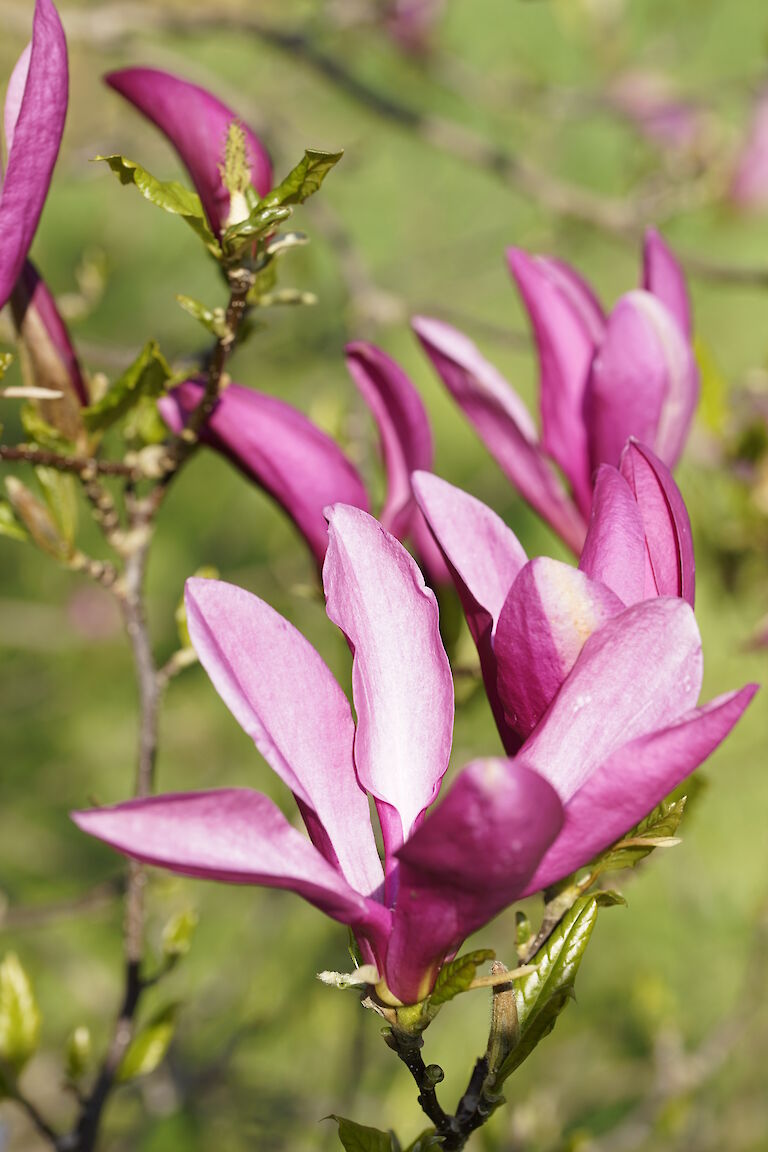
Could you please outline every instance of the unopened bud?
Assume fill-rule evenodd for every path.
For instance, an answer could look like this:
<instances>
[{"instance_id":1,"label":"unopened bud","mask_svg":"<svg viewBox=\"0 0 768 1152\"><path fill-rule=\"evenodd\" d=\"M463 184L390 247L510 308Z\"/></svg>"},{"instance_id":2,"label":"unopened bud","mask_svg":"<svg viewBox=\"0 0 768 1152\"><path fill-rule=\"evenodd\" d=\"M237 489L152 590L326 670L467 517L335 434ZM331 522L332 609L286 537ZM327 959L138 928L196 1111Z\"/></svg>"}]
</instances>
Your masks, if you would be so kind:
<instances>
[{"instance_id":1,"label":"unopened bud","mask_svg":"<svg viewBox=\"0 0 768 1152\"><path fill-rule=\"evenodd\" d=\"M231 227L248 219L250 212L247 194L252 184L251 168L248 161L245 131L236 120L229 125L225 149L224 162L220 169L222 181L230 196L230 208L224 227Z\"/></svg>"}]
</instances>

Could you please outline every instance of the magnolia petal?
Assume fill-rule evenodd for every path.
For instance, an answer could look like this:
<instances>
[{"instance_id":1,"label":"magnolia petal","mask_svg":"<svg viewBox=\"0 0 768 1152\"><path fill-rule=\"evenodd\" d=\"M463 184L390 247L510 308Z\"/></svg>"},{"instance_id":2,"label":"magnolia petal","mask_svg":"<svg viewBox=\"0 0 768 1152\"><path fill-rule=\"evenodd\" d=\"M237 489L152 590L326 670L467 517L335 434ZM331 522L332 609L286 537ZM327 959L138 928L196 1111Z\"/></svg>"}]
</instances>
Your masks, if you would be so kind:
<instances>
[{"instance_id":1,"label":"magnolia petal","mask_svg":"<svg viewBox=\"0 0 768 1152\"><path fill-rule=\"evenodd\" d=\"M341 875L298 830L292 827L274 803L264 795L247 789L226 789L215 791L164 795L103 808L73 813L73 819L80 829L133 858L183 875L233 884L261 885L292 890L337 921L354 925L371 920L385 927L388 912L352 889Z\"/></svg>"},{"instance_id":2,"label":"magnolia petal","mask_svg":"<svg viewBox=\"0 0 768 1152\"><path fill-rule=\"evenodd\" d=\"M594 361L585 396L585 412L593 470L601 463L617 465L626 440L632 435L653 446L656 453L671 467L677 462L686 438L698 397L698 373L691 348L674 317L659 300L648 292L635 290L622 297L609 318L605 339Z\"/></svg>"},{"instance_id":3,"label":"magnolia petal","mask_svg":"<svg viewBox=\"0 0 768 1152\"><path fill-rule=\"evenodd\" d=\"M686 281L681 265L657 230L650 228L645 233L643 252L643 266L642 287L662 302L677 322L686 339L690 340L692 336L692 320L690 299Z\"/></svg>"},{"instance_id":4,"label":"magnolia petal","mask_svg":"<svg viewBox=\"0 0 768 1152\"><path fill-rule=\"evenodd\" d=\"M292 625L260 599L238 587L214 580L190 579L186 586L187 620L192 643L217 692L275 772L289 786L300 802L313 840L333 864L337 862L348 882L364 895L372 895L380 888L383 876L371 826L367 797L357 782L353 760L354 726L348 700L318 653Z\"/></svg>"},{"instance_id":5,"label":"magnolia petal","mask_svg":"<svg viewBox=\"0 0 768 1152\"><path fill-rule=\"evenodd\" d=\"M693 606L695 597L695 562L690 519L681 494L669 470L648 448L634 440L630 440L623 453L620 464L621 472L634 494L643 524L646 550L646 577L645 596L665 595L682 597Z\"/></svg>"},{"instance_id":6,"label":"magnolia petal","mask_svg":"<svg viewBox=\"0 0 768 1152\"><path fill-rule=\"evenodd\" d=\"M601 465L596 476L590 523L578 568L593 580L601 582L613 591L626 606L645 599L647 551L643 521L632 489L619 471L609 465Z\"/></svg>"},{"instance_id":7,"label":"magnolia petal","mask_svg":"<svg viewBox=\"0 0 768 1152\"><path fill-rule=\"evenodd\" d=\"M8 149L7 165L0 194L0 308L6 303L21 272L40 219L59 149L66 113L68 94L68 68L65 35L52 0L36 0L30 49L19 62L12 78L10 96L4 115Z\"/></svg>"},{"instance_id":8,"label":"magnolia petal","mask_svg":"<svg viewBox=\"0 0 768 1152\"><path fill-rule=\"evenodd\" d=\"M230 210L230 194L224 186L221 174L228 131L233 121L237 121L244 131L252 184L260 196L265 196L272 187L272 170L270 158L262 142L239 118L235 112L205 89L169 73L151 68L129 68L106 74L105 82L132 104L162 132L175 149L188 171L214 231L220 234Z\"/></svg>"},{"instance_id":9,"label":"magnolia petal","mask_svg":"<svg viewBox=\"0 0 768 1152\"><path fill-rule=\"evenodd\" d=\"M607 621L621 613L625 606L609 588L568 565L546 557L539 557L526 564L513 584L499 616L494 641L494 650L498 666L498 691L509 723L522 739L526 739L538 723L573 667L587 639Z\"/></svg>"},{"instance_id":10,"label":"magnolia petal","mask_svg":"<svg viewBox=\"0 0 768 1152\"><path fill-rule=\"evenodd\" d=\"M600 343L604 335L606 323L606 315L601 301L588 281L568 263L556 257L542 256L536 258L544 265L551 280L566 296L583 321L595 346Z\"/></svg>"},{"instance_id":11,"label":"magnolia petal","mask_svg":"<svg viewBox=\"0 0 768 1152\"><path fill-rule=\"evenodd\" d=\"M281 400L233 383L223 390L201 436L203 441L226 457L250 479L264 489L282 506L304 537L319 563L323 560L327 544L327 527L322 510L331 502L342 501L368 508L368 497L359 474L335 442L298 410ZM173 431L179 432L203 395L203 385L196 381L186 381L159 402L161 414Z\"/></svg>"},{"instance_id":12,"label":"magnolia petal","mask_svg":"<svg viewBox=\"0 0 768 1152\"><path fill-rule=\"evenodd\" d=\"M752 685L720 697L686 715L671 726L624 744L603 762L566 805L564 826L559 836L547 853L527 889L526 894L545 888L583 866L638 823L691 773L702 764L729 733L757 691L757 685Z\"/></svg>"},{"instance_id":13,"label":"magnolia petal","mask_svg":"<svg viewBox=\"0 0 768 1152\"><path fill-rule=\"evenodd\" d=\"M763 85L757 94L754 104L750 125L737 159L729 190L730 200L740 208L749 211L764 211L768 205L768 85Z\"/></svg>"},{"instance_id":14,"label":"magnolia petal","mask_svg":"<svg viewBox=\"0 0 768 1152\"><path fill-rule=\"evenodd\" d=\"M440 377L491 453L525 499L551 526L577 554L583 543L586 529L582 516L567 494L549 461L542 455L533 421L519 398L495 368L483 358L476 347L466 336L441 321L419 317L412 321L413 328Z\"/></svg>"},{"instance_id":15,"label":"magnolia petal","mask_svg":"<svg viewBox=\"0 0 768 1152\"><path fill-rule=\"evenodd\" d=\"M556 792L543 778L509 760L489 759L472 762L459 774L450 791L398 853L400 887L386 963L387 984L405 1003L421 999L430 991L443 957L454 952L466 937L519 897L562 825L563 813Z\"/></svg>"},{"instance_id":16,"label":"magnolia petal","mask_svg":"<svg viewBox=\"0 0 768 1152\"><path fill-rule=\"evenodd\" d=\"M519 748L520 740L507 723L497 690L497 664L492 645L493 632L504 601L517 575L527 560L525 552L514 534L490 508L467 493L430 473L418 472L411 478L418 503L446 561L461 601L470 631L478 649L486 692L506 751L510 754Z\"/></svg>"},{"instance_id":17,"label":"magnolia petal","mask_svg":"<svg viewBox=\"0 0 768 1152\"><path fill-rule=\"evenodd\" d=\"M598 768L622 745L673 724L696 705L702 681L701 641L692 608L682 599L660 598L641 601L605 623L586 642L574 666L537 729L522 748L522 762L548 778L566 804Z\"/></svg>"},{"instance_id":18,"label":"magnolia petal","mask_svg":"<svg viewBox=\"0 0 768 1152\"><path fill-rule=\"evenodd\" d=\"M338 504L327 511L330 541L323 571L328 616L346 635L353 653L353 697L357 719L355 762L359 781L376 799L384 832L388 861L436 796L449 759L453 724L453 686L450 668L440 637L437 603L411 556L377 521L357 508Z\"/></svg>"},{"instance_id":19,"label":"magnolia petal","mask_svg":"<svg viewBox=\"0 0 768 1152\"><path fill-rule=\"evenodd\" d=\"M559 465L569 480L581 512L586 515L590 507L591 488L586 429L583 422L584 393L596 347L593 331L595 326L595 296L587 297L584 284L569 268L529 255L520 249L510 248L507 252L508 261L530 319L539 357L543 448Z\"/></svg>"}]
</instances>

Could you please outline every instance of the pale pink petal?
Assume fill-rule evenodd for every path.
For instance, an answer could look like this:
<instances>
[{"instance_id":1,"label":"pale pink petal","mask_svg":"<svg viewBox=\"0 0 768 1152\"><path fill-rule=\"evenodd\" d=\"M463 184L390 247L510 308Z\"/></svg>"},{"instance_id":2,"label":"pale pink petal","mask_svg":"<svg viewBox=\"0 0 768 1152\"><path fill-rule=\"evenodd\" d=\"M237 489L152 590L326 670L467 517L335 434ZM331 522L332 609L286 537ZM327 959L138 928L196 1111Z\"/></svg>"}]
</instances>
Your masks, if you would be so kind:
<instances>
[{"instance_id":1,"label":"pale pink petal","mask_svg":"<svg viewBox=\"0 0 768 1152\"><path fill-rule=\"evenodd\" d=\"M48 191L63 132L68 96L68 68L65 36L56 9L50 0L36 0L31 47L19 63L12 79L10 98L5 110L5 129L10 143L4 180L0 192L0 308L6 303L21 272L38 225Z\"/></svg>"},{"instance_id":2,"label":"pale pink petal","mask_svg":"<svg viewBox=\"0 0 768 1152\"><path fill-rule=\"evenodd\" d=\"M739 152L729 191L731 201L740 208L753 211L764 211L768 205L768 86L763 86L759 92L755 101L750 124L743 144Z\"/></svg>"},{"instance_id":3,"label":"pale pink petal","mask_svg":"<svg viewBox=\"0 0 768 1152\"><path fill-rule=\"evenodd\" d=\"M443 322L418 316L411 324L439 375L494 457L525 499L551 526L577 554L583 544L586 528L582 516L567 494L550 462L542 455L533 421L519 398L495 368L481 356L475 345L464 335Z\"/></svg>"},{"instance_id":4,"label":"pale pink petal","mask_svg":"<svg viewBox=\"0 0 768 1152\"><path fill-rule=\"evenodd\" d=\"M692 336L692 320L690 299L683 269L672 251L658 232L650 227L645 234L643 253L643 268L642 287L660 300L676 320L686 338L690 340Z\"/></svg>"},{"instance_id":5,"label":"pale pink petal","mask_svg":"<svg viewBox=\"0 0 768 1152\"><path fill-rule=\"evenodd\" d=\"M403 839L407 838L429 804L435 799L450 756L453 721L453 686L450 668L440 637L437 604L418 567L403 546L366 513L344 504L329 509L329 545L323 570L328 616L345 633L353 653L353 697L357 719L355 762L360 783L375 796L384 834L388 861Z\"/></svg>"},{"instance_id":6,"label":"pale pink petal","mask_svg":"<svg viewBox=\"0 0 768 1152\"><path fill-rule=\"evenodd\" d=\"M21 109L29 72L32 50L32 42L30 42L23 51L12 71L7 87L3 115L3 120L5 151L6 157L11 154L16 125Z\"/></svg>"},{"instance_id":7,"label":"pale pink petal","mask_svg":"<svg viewBox=\"0 0 768 1152\"><path fill-rule=\"evenodd\" d=\"M688 713L671 726L643 736L621 746L600 765L566 805L563 830L546 855L527 889L528 893L547 887L581 867L637 824L707 758L730 732L756 692L758 686L752 685L720 697L701 708Z\"/></svg>"},{"instance_id":8,"label":"pale pink petal","mask_svg":"<svg viewBox=\"0 0 768 1152\"><path fill-rule=\"evenodd\" d=\"M357 782L353 760L354 726L347 698L317 652L292 625L260 599L238 587L214 580L190 579L186 587L187 620L192 643L215 688L272 768L296 795L315 844L331 862L337 862L348 882L364 895L372 895L380 888L383 876L371 826L367 796Z\"/></svg>"},{"instance_id":9,"label":"pale pink petal","mask_svg":"<svg viewBox=\"0 0 768 1152\"><path fill-rule=\"evenodd\" d=\"M510 726L524 739L533 731L568 675L588 638L606 622L622 612L624 605L610 589L568 565L546 557L540 557L528 562L514 582L499 616L494 639L494 650L498 667L498 691Z\"/></svg>"},{"instance_id":10,"label":"pale pink petal","mask_svg":"<svg viewBox=\"0 0 768 1152\"><path fill-rule=\"evenodd\" d=\"M645 291L637 290L623 296L610 316L605 339L593 363L585 398L585 413L593 469L603 462L617 466L625 441L631 436L651 445L658 456L673 468L681 453L698 399L699 377L691 347L673 316L656 297Z\"/></svg>"},{"instance_id":11,"label":"pale pink petal","mask_svg":"<svg viewBox=\"0 0 768 1152\"><path fill-rule=\"evenodd\" d=\"M281 505L300 531L321 565L327 545L327 526L322 510L330 503L341 500L367 509L368 497L359 474L335 442L298 410L280 399L231 382L222 392L200 439L225 456L249 478L263 488ZM196 381L186 381L159 402L161 414L173 431L179 432L202 397L203 385Z\"/></svg>"},{"instance_id":12,"label":"pale pink petal","mask_svg":"<svg viewBox=\"0 0 768 1152\"><path fill-rule=\"evenodd\" d=\"M258 137L240 121L235 112L202 87L166 72L150 68L136 67L113 72L105 76L106 83L131 103L161 131L175 149L188 171L214 231L220 233L230 210L230 194L224 186L221 175L228 130L236 119L244 130L252 183L258 194L263 197L270 191L272 183L272 169L269 155Z\"/></svg>"},{"instance_id":13,"label":"pale pink petal","mask_svg":"<svg viewBox=\"0 0 768 1152\"><path fill-rule=\"evenodd\" d=\"M591 494L590 466L587 449L587 435L583 419L584 395L591 364L596 351L594 297L588 297L575 273L541 258L531 256L519 249L511 248L507 252L508 261L530 319L538 355L540 374L540 400L542 419L542 447L559 465L570 482L578 505L584 515L588 514Z\"/></svg>"},{"instance_id":14,"label":"pale pink petal","mask_svg":"<svg viewBox=\"0 0 768 1152\"><path fill-rule=\"evenodd\" d=\"M692 608L682 599L659 598L635 604L607 622L587 640L573 668L547 712L521 752L522 763L548 778L565 804L621 745L675 723L696 705L702 681L701 641Z\"/></svg>"},{"instance_id":15,"label":"pale pink petal","mask_svg":"<svg viewBox=\"0 0 768 1152\"><path fill-rule=\"evenodd\" d=\"M79 363L67 329L59 312L54 298L31 261L26 261L12 293L11 304L15 325L22 334L33 363L40 366L40 383L47 387L55 388L60 387L71 395L79 407L89 404L88 393Z\"/></svg>"},{"instance_id":16,"label":"pale pink petal","mask_svg":"<svg viewBox=\"0 0 768 1152\"><path fill-rule=\"evenodd\" d=\"M466 616L468 625L478 650L486 691L505 749L510 753L516 751L520 742L518 736L508 725L499 699L497 685L497 664L492 645L493 634L500 611L515 578L527 560L525 552L514 534L491 509L467 493L430 473L418 472L412 478L413 488L420 506L450 570Z\"/></svg>"},{"instance_id":17,"label":"pale pink petal","mask_svg":"<svg viewBox=\"0 0 768 1152\"><path fill-rule=\"evenodd\" d=\"M561 829L563 814L556 792L542 777L517 765L514 761L489 759L474 761L461 772L448 793L400 851L400 887L386 963L387 984L405 1003L420 1000L430 991L442 960L457 950L463 940L519 897L544 853Z\"/></svg>"},{"instance_id":18,"label":"pale pink petal","mask_svg":"<svg viewBox=\"0 0 768 1152\"><path fill-rule=\"evenodd\" d=\"M626 606L645 599L647 551L643 521L632 489L619 471L608 465L601 465L596 476L590 523L578 567L593 580L601 582L613 591Z\"/></svg>"},{"instance_id":19,"label":"pale pink petal","mask_svg":"<svg viewBox=\"0 0 768 1152\"><path fill-rule=\"evenodd\" d=\"M630 440L622 455L620 466L621 472L634 494L642 520L645 537L646 559L645 596L666 595L684 597L693 607L695 595L695 563L691 527L685 503L669 470L648 448L634 440Z\"/></svg>"}]
</instances>

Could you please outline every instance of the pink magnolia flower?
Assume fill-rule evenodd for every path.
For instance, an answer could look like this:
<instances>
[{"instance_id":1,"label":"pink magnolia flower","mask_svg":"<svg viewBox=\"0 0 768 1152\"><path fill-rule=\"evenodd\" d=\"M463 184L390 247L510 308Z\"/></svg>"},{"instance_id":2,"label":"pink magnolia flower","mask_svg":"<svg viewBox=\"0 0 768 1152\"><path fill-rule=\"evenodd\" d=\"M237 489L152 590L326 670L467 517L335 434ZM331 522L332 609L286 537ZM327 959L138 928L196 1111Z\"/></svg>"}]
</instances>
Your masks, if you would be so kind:
<instances>
[{"instance_id":1,"label":"pink magnolia flower","mask_svg":"<svg viewBox=\"0 0 768 1152\"><path fill-rule=\"evenodd\" d=\"M384 12L384 24L390 36L404 52L417 56L422 56L428 54L435 27L443 13L445 6L445 0L387 0Z\"/></svg>"},{"instance_id":2,"label":"pink magnolia flower","mask_svg":"<svg viewBox=\"0 0 768 1152\"><path fill-rule=\"evenodd\" d=\"M247 154L253 186L261 198L271 190L273 173L270 158L263 144L251 130L240 122L235 112L205 89L166 72L149 68L135 67L112 72L105 76L105 82L132 104L162 132L174 148L185 166L198 193L212 229L219 236L224 229L230 210L230 194L222 181L222 169L229 126L237 119L245 134Z\"/></svg>"},{"instance_id":3,"label":"pink magnolia flower","mask_svg":"<svg viewBox=\"0 0 768 1152\"><path fill-rule=\"evenodd\" d=\"M335 442L295 408L281 400L236 384L225 387L202 435L203 441L226 457L248 477L274 497L295 523L321 565L329 538L323 510L330 504L343 502L368 510L370 500L358 471ZM348 345L346 352L349 371L377 423L387 481L386 497L380 516L381 524L399 538L411 537L433 580L446 581L444 564L413 498L409 477L413 471L432 468L433 446L428 417L421 398L409 378L396 362L372 344L359 342ZM202 395L202 383L188 380L160 402L161 413L173 431L179 431Z\"/></svg>"},{"instance_id":4,"label":"pink magnolia flower","mask_svg":"<svg viewBox=\"0 0 768 1152\"><path fill-rule=\"evenodd\" d=\"M676 152L693 150L702 137L706 127L706 116L703 108L694 101L680 96L668 77L658 73L634 71L620 76L607 92L608 104L633 123L641 134L658 146Z\"/></svg>"},{"instance_id":5,"label":"pink magnolia flower","mask_svg":"<svg viewBox=\"0 0 768 1152\"><path fill-rule=\"evenodd\" d=\"M187 586L188 623L194 646L216 689L272 767L293 792L310 837L308 841L266 796L245 789L165 796L74 814L77 825L131 856L184 874L230 882L289 888L353 930L367 962L375 964L393 995L408 1003L427 995L442 961L471 933L519 896L561 828L562 811L553 786L532 770L505 760L477 760L459 773L446 799L426 817L448 765L453 723L453 687L449 665L440 639L436 601L411 556L376 521L359 509L337 504L329 513L329 543L324 572L328 616L346 635L353 654L352 684L356 723L347 698L320 657L299 632L261 600L238 588L214 581L190 580ZM379 862L367 795L372 795L384 838L385 867Z\"/></svg>"},{"instance_id":6,"label":"pink magnolia flower","mask_svg":"<svg viewBox=\"0 0 768 1152\"><path fill-rule=\"evenodd\" d=\"M730 200L742 209L757 211L765 209L768 205L768 85L761 90L756 99L749 128L743 145L738 156L730 187Z\"/></svg>"},{"instance_id":7,"label":"pink magnolia flower","mask_svg":"<svg viewBox=\"0 0 768 1152\"><path fill-rule=\"evenodd\" d=\"M416 497L453 577L480 659L485 688L504 745L509 754L516 752L538 723L591 633L629 606L655 597L679 597L694 606L695 570L690 523L685 505L668 469L644 446L630 441L617 469L605 464L598 469L591 518L578 569L544 557L530 562L515 535L488 506L428 472L412 477Z\"/></svg>"},{"instance_id":8,"label":"pink magnolia flower","mask_svg":"<svg viewBox=\"0 0 768 1152\"><path fill-rule=\"evenodd\" d=\"M698 397L698 373L690 342L691 322L686 285L678 263L659 235L649 230L644 247L643 288L624 295L607 319L592 289L573 269L559 261L509 249L509 262L531 320L539 356L540 374L541 435L517 394L467 337L441 321L417 317L412 324L434 367L497 461L525 498L577 555L582 547L590 514L595 470L603 463L616 465L629 435L644 441L671 468L678 462ZM571 491L567 490L557 469L561 471Z\"/></svg>"}]
</instances>

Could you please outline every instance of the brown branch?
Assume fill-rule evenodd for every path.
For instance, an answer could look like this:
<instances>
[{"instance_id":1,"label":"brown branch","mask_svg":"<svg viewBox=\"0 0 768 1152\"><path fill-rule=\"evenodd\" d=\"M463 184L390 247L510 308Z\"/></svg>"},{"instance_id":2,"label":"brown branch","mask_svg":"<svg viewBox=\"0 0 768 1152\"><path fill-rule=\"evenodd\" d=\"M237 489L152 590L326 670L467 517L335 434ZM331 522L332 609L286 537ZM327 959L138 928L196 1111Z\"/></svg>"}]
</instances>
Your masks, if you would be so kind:
<instances>
[{"instance_id":1,"label":"brown branch","mask_svg":"<svg viewBox=\"0 0 768 1152\"><path fill-rule=\"evenodd\" d=\"M80 896L49 904L27 907L10 907L0 911L0 930L5 929L14 931L40 927L74 915L98 911L110 905L125 888L123 877L117 877L99 884L89 891Z\"/></svg>"},{"instance_id":2,"label":"brown branch","mask_svg":"<svg viewBox=\"0 0 768 1152\"><path fill-rule=\"evenodd\" d=\"M25 445L0 445L0 459L9 462L21 462L74 474L85 480L92 479L99 475L105 476L122 477L136 482L144 477L140 469L119 461L100 460L92 457L69 456Z\"/></svg>"}]
</instances>

